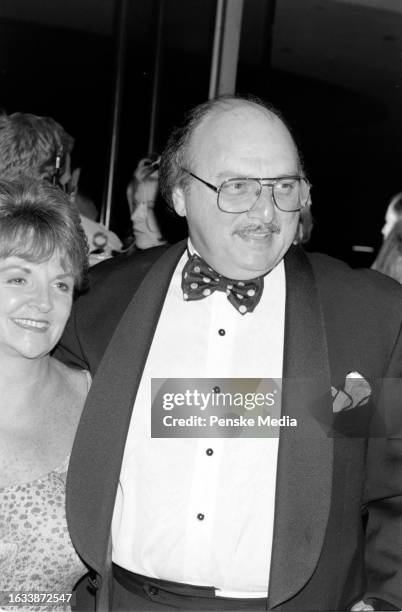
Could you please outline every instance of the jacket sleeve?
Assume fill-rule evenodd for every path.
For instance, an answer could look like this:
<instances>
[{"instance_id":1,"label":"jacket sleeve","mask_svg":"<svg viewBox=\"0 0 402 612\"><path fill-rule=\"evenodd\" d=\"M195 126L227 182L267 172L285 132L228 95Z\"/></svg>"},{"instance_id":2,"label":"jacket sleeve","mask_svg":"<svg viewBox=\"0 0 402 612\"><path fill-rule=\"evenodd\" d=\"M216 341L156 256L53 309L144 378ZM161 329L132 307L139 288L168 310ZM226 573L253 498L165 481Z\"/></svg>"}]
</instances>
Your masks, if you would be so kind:
<instances>
[{"instance_id":1,"label":"jacket sleeve","mask_svg":"<svg viewBox=\"0 0 402 612\"><path fill-rule=\"evenodd\" d=\"M368 511L368 519L366 533L366 556L367 588L365 601L381 600L388 603L391 607L385 607L384 602L378 610L402 610L402 378L402 336L400 332L394 348L386 375L382 383L382 389L379 400L375 426L372 431L368 446L366 484L365 494Z\"/></svg>"}]
</instances>

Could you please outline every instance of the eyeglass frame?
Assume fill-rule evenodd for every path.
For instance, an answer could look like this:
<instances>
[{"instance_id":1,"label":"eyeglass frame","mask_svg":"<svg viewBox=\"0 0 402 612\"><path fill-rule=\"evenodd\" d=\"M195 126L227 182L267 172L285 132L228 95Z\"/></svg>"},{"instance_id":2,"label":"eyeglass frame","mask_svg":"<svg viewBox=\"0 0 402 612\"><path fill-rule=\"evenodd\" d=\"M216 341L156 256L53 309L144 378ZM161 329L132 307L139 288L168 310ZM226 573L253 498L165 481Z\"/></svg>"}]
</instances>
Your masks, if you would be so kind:
<instances>
[{"instance_id":1,"label":"eyeglass frame","mask_svg":"<svg viewBox=\"0 0 402 612\"><path fill-rule=\"evenodd\" d=\"M297 175L283 176L269 178L245 177L233 177L222 182L219 187L217 187L201 178L192 172L182 167L182 170L208 187L217 194L217 205L219 209L222 212L229 214L240 214L251 211L258 201L261 195L264 186L271 187L272 200L275 206L282 212L286 212L290 213L295 212L299 212L305 208L306 208L309 196L310 190L312 186L310 182L305 177ZM260 192L257 198L251 207L244 210L234 211L223 210L219 204L219 194L224 184L230 181L234 181L236 180L252 180L258 182L260 186ZM274 189L275 183L262 184L262 181L278 181L282 179L294 179L306 181L308 188L308 195L305 203L301 207L294 210L285 210L279 207L276 201L273 189Z\"/></svg>"}]
</instances>

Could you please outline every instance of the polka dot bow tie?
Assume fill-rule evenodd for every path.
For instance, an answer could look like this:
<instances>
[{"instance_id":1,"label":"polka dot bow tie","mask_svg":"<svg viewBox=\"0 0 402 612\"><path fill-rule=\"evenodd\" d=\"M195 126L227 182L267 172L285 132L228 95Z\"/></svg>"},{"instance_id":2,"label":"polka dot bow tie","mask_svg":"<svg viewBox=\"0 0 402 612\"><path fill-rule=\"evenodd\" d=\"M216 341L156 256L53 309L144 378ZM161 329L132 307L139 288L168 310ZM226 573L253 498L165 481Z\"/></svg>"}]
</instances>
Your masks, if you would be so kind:
<instances>
[{"instance_id":1,"label":"polka dot bow tie","mask_svg":"<svg viewBox=\"0 0 402 612\"><path fill-rule=\"evenodd\" d=\"M219 274L207 265L205 261L194 253L189 259L183 269L182 280L182 286L184 301L200 300L210 295L216 290L225 292L229 301L236 309L239 313L243 315L254 310L258 303L262 294L264 283L263 277L259 277L255 279L241 281L229 279Z\"/></svg>"}]
</instances>

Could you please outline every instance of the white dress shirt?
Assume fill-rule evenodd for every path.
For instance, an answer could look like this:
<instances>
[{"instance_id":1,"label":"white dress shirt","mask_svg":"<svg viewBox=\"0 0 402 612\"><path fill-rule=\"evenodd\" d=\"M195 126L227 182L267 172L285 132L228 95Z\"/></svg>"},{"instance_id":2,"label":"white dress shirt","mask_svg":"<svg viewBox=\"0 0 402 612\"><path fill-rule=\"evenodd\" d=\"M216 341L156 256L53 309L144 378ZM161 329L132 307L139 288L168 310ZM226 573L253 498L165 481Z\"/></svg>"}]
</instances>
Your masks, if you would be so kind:
<instances>
[{"instance_id":1,"label":"white dress shirt","mask_svg":"<svg viewBox=\"0 0 402 612\"><path fill-rule=\"evenodd\" d=\"M129 571L156 578L199 585L216 587L216 595L232 597L264 597L267 593L271 558L277 464L278 438L204 438L170 439L151 438L151 378L282 378L285 304L285 275L283 261L264 278L264 290L261 300L253 312L242 315L229 303L225 294L219 291L200 301L184 302L181 287L181 272L188 256L185 252L174 272L155 333L135 402L125 449L112 523L113 561Z\"/></svg>"}]
</instances>

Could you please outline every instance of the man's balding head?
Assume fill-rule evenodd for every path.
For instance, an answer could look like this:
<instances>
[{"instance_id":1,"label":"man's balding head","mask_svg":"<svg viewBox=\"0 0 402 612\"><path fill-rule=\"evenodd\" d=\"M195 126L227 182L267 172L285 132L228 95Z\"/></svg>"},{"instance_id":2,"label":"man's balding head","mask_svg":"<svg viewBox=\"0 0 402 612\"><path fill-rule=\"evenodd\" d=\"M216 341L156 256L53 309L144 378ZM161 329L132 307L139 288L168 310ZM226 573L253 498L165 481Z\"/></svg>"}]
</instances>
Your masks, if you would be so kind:
<instances>
[{"instance_id":1,"label":"man's balding head","mask_svg":"<svg viewBox=\"0 0 402 612\"><path fill-rule=\"evenodd\" d=\"M289 129L277 111L253 100L225 97L204 104L191 111L182 127L174 131L162 156L161 173L163 193L179 215L187 218L190 237L195 248L212 268L229 278L244 280L265 274L280 262L295 238L300 209L308 203L308 184L304 180L299 153ZM280 198L289 188L295 197L288 210L279 208L272 187L281 184ZM237 208L229 210L222 205L221 186L227 183L235 194ZM252 179L248 184L253 202L245 202L238 189L245 179Z\"/></svg>"},{"instance_id":2,"label":"man's balding head","mask_svg":"<svg viewBox=\"0 0 402 612\"><path fill-rule=\"evenodd\" d=\"M191 164L191 157L193 153L191 145L195 134L199 127L210 120L219 119L225 114L244 108L264 113L274 121L279 120L288 132L296 148L300 166L302 166L302 159L295 143L295 139L289 126L279 110L257 98L251 97L242 97L230 95L226 95L203 103L192 109L186 114L182 125L173 129L161 158L159 179L161 192L169 206L173 207L172 194L174 187L178 185L184 186L189 180L189 176L182 170Z\"/></svg>"}]
</instances>

